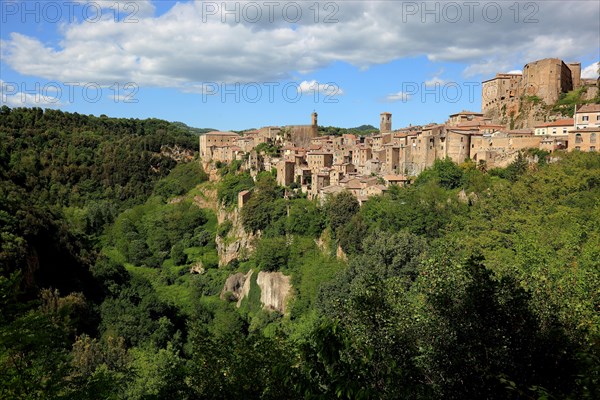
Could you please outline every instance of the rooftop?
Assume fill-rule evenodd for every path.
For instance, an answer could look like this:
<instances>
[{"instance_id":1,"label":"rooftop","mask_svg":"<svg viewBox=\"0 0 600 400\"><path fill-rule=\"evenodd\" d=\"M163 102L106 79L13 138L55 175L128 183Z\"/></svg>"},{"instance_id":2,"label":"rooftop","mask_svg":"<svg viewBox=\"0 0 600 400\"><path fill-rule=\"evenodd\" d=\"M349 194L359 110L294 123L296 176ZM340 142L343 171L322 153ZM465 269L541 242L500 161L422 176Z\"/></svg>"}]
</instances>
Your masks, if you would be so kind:
<instances>
[{"instance_id":1,"label":"rooftop","mask_svg":"<svg viewBox=\"0 0 600 400\"><path fill-rule=\"evenodd\" d=\"M600 104L585 104L576 110L576 113L581 113L596 112L600 112Z\"/></svg>"}]
</instances>

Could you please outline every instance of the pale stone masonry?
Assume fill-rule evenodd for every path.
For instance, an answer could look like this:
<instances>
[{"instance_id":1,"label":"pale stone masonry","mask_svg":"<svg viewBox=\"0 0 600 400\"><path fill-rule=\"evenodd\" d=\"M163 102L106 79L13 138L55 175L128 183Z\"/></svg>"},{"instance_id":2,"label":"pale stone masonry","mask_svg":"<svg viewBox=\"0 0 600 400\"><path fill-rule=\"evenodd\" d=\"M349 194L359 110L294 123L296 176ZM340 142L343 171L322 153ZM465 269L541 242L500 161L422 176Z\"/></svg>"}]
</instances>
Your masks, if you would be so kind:
<instances>
[{"instance_id":1,"label":"pale stone masonry","mask_svg":"<svg viewBox=\"0 0 600 400\"><path fill-rule=\"evenodd\" d=\"M211 132L200 137L200 155L204 163L242 161L243 168L255 176L258 172L276 170L278 184L307 194L309 198L324 200L327 196L347 190L362 203L372 196L384 193L391 184L406 185L425 169L431 167L436 160L448 158L459 164L469 159L488 168L508 166L515 159L520 151L532 148L553 151L563 149L570 151L597 151L600 141L600 104L581 105L575 110L574 117L533 124L529 127L511 130L487 116L486 110L503 106L513 107L520 96L528 93L527 88L536 87L535 95L548 102L556 100L560 94L574 87L590 83L580 78L580 63L566 64L558 59L546 59L527 64L521 74L500 74L482 84L482 112L461 111L451 115L445 123L392 129L392 114L386 111L380 114L380 133L367 136L347 134L340 136L318 136L317 113L311 115L311 125L294 125L283 127L266 127L238 134L231 132ZM280 149L279 154L267 155L256 151L256 146L264 142ZM244 193L241 204L250 193Z\"/></svg>"}]
</instances>

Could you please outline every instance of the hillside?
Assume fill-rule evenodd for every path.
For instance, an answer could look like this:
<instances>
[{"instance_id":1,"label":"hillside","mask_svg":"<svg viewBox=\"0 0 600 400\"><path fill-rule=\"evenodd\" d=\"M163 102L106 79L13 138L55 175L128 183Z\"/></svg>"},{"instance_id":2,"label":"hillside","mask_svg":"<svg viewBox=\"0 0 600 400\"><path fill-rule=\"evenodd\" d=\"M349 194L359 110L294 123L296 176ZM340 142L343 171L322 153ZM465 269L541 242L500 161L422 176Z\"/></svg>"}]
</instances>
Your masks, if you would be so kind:
<instances>
[{"instance_id":1,"label":"hillside","mask_svg":"<svg viewBox=\"0 0 600 400\"><path fill-rule=\"evenodd\" d=\"M484 171L469 161L459 165L440 159L408 188L392 187L386 194L369 199L361 208L351 194L343 192L321 204L285 194L271 173L261 171L255 181L236 162L213 171L219 179L211 182L195 157L197 137L180 125L164 121L99 118L48 110L1 108L0 129L0 398L127 399L319 398L440 399L599 398L600 390L600 154L588 153L523 154L507 168ZM252 190L243 207L238 209L238 192ZM191 157L172 157L176 146Z\"/></svg>"}]
</instances>

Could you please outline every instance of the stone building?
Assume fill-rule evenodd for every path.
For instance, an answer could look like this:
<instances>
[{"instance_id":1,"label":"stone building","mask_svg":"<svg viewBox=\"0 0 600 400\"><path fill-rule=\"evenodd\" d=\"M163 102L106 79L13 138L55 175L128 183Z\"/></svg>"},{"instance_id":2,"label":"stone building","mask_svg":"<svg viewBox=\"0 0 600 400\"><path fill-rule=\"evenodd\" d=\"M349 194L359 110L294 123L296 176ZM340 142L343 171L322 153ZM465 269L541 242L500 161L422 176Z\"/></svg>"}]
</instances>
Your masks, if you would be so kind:
<instances>
[{"instance_id":1,"label":"stone building","mask_svg":"<svg viewBox=\"0 0 600 400\"><path fill-rule=\"evenodd\" d=\"M213 131L200 136L199 140L200 146L200 156L203 161L210 161L212 160L224 162L228 162L232 161L233 154L230 147L237 146L240 135L233 132L227 132Z\"/></svg>"},{"instance_id":2,"label":"stone building","mask_svg":"<svg viewBox=\"0 0 600 400\"><path fill-rule=\"evenodd\" d=\"M330 168L333 164L333 154L325 152L309 152L306 157L308 165L312 172L317 172L324 168Z\"/></svg>"},{"instance_id":3,"label":"stone building","mask_svg":"<svg viewBox=\"0 0 600 400\"><path fill-rule=\"evenodd\" d=\"M568 148L569 151L586 151L593 152L598 151L599 142L600 138L600 126L595 127L590 127L569 131Z\"/></svg>"},{"instance_id":4,"label":"stone building","mask_svg":"<svg viewBox=\"0 0 600 400\"><path fill-rule=\"evenodd\" d=\"M522 76L520 83L520 93L529 96L536 96L545 103L550 105L557 102L561 93L565 93L574 89L573 80L573 73L580 73L580 63L578 70L574 67L579 64L574 63L566 64L561 60L557 58L549 58L528 63L524 66ZM580 82L580 76L576 76L575 82ZM574 72L570 69L569 65L573 66Z\"/></svg>"},{"instance_id":5,"label":"stone building","mask_svg":"<svg viewBox=\"0 0 600 400\"><path fill-rule=\"evenodd\" d=\"M520 111L520 101L525 96L539 100L548 105L555 104L559 99L561 94L579 88L583 83L581 79L581 64L577 62L566 63L557 58L548 58L527 63L523 68L522 73L499 73L493 78L482 82L482 113L488 116L515 115Z\"/></svg>"},{"instance_id":6,"label":"stone building","mask_svg":"<svg viewBox=\"0 0 600 400\"><path fill-rule=\"evenodd\" d=\"M568 131L574 129L574 119L571 118L567 119L562 119L551 122L536 125L534 128L535 135L540 136L564 136L568 135Z\"/></svg>"},{"instance_id":7,"label":"stone building","mask_svg":"<svg viewBox=\"0 0 600 400\"><path fill-rule=\"evenodd\" d=\"M380 115L380 133L384 133L391 132L392 128L392 114L388 112L382 112Z\"/></svg>"},{"instance_id":8,"label":"stone building","mask_svg":"<svg viewBox=\"0 0 600 400\"><path fill-rule=\"evenodd\" d=\"M291 160L280 160L277 164L276 169L277 167L277 184L281 186L287 186L291 185L295 178L295 161Z\"/></svg>"},{"instance_id":9,"label":"stone building","mask_svg":"<svg viewBox=\"0 0 600 400\"><path fill-rule=\"evenodd\" d=\"M600 104L586 104L576 109L574 118L575 120L575 128L578 129L590 127L600 127Z\"/></svg>"},{"instance_id":10,"label":"stone building","mask_svg":"<svg viewBox=\"0 0 600 400\"><path fill-rule=\"evenodd\" d=\"M292 142L295 146L300 147L308 148L312 139L318 137L318 115L315 111L311 115L311 125L294 125L286 126L283 130L285 135L284 139Z\"/></svg>"}]
</instances>

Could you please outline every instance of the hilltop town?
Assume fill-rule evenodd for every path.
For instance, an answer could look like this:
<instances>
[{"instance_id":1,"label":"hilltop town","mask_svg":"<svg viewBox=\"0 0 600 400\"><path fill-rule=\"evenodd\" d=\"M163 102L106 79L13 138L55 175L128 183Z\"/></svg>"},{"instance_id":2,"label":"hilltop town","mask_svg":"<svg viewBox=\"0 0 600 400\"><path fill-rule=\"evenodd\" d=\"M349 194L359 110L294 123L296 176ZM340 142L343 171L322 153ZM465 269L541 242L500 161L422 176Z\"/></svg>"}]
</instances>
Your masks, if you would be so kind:
<instances>
[{"instance_id":1,"label":"hilltop town","mask_svg":"<svg viewBox=\"0 0 600 400\"><path fill-rule=\"evenodd\" d=\"M522 73L498 74L493 78L482 82L482 112L461 111L451 115L444 123L392 129L392 113L381 112L379 133L368 136L346 134L339 136L319 136L318 115L313 111L311 124L280 127L266 127L241 134L216 131L200 136L200 157L208 172L215 165L240 160L243 168L255 176L258 172L276 170L278 184L305 193L309 199L318 198L322 200L328 195L348 190L361 202L374 195L383 194L391 184L406 185L425 169L432 166L436 160L448 158L457 163L470 159L482 168L504 167L511 163L521 151L529 149L543 150L551 153L557 150L572 151L596 151L600 142L600 104L591 100L598 98L599 80L581 79L581 63L566 63L554 57L525 64ZM572 104L572 118L548 110L568 93L575 91L584 95L582 105Z\"/></svg>"}]
</instances>

